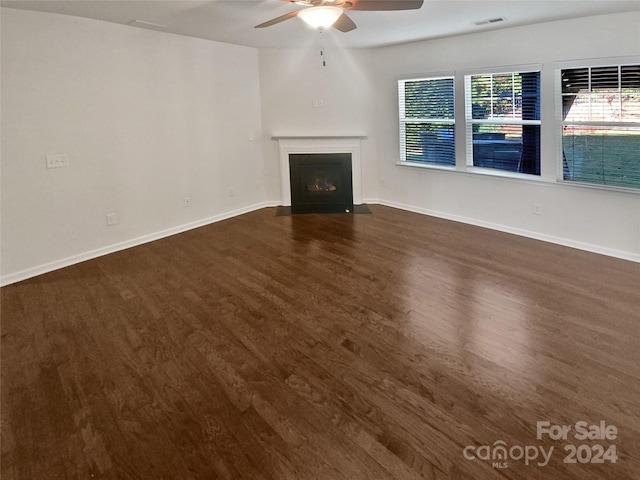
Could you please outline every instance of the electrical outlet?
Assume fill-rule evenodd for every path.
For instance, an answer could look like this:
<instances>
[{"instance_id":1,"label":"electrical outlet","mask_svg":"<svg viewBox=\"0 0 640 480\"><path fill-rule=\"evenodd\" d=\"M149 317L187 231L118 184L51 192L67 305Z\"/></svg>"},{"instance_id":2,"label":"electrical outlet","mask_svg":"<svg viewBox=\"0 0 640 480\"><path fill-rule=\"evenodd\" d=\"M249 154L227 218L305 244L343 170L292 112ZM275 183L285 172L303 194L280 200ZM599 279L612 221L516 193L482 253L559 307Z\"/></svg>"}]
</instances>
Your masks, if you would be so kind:
<instances>
[{"instance_id":1,"label":"electrical outlet","mask_svg":"<svg viewBox=\"0 0 640 480\"><path fill-rule=\"evenodd\" d=\"M184 197L184 205L185 207L189 207L190 205L190 197Z\"/></svg>"},{"instance_id":2,"label":"electrical outlet","mask_svg":"<svg viewBox=\"0 0 640 480\"><path fill-rule=\"evenodd\" d=\"M65 167L69 166L69 158L67 154L55 154L51 155L46 155L46 168L56 168Z\"/></svg>"},{"instance_id":3,"label":"electrical outlet","mask_svg":"<svg viewBox=\"0 0 640 480\"><path fill-rule=\"evenodd\" d=\"M532 208L533 214L540 215L542 214L542 208L541 204L535 203L533 205L532 203Z\"/></svg>"},{"instance_id":4,"label":"electrical outlet","mask_svg":"<svg viewBox=\"0 0 640 480\"><path fill-rule=\"evenodd\" d=\"M111 214L107 214L107 226L111 226L117 224L117 217L115 213L109 213Z\"/></svg>"}]
</instances>

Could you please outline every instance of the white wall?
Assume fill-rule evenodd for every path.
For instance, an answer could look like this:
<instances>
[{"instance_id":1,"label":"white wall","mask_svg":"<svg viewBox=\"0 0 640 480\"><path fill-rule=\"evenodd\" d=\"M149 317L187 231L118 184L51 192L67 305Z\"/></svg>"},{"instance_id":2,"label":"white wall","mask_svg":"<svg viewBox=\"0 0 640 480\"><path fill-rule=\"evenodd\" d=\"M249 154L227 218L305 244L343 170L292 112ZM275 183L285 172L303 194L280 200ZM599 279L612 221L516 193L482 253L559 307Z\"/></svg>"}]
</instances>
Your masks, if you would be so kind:
<instances>
[{"instance_id":1,"label":"white wall","mask_svg":"<svg viewBox=\"0 0 640 480\"><path fill-rule=\"evenodd\" d=\"M378 49L375 53L374 69L378 126L377 137L379 178L385 184L378 189L381 202L423 212L640 261L640 195L556 184L557 135L554 93L554 68L560 61L640 55L640 14L627 13L562 21ZM401 76L455 71L458 77L456 95L462 99L462 79L465 71L522 64L542 64L541 82L542 98L542 181L522 181L458 172L446 172L395 165L399 160L397 116L397 79ZM542 204L542 215L533 215L532 203ZM458 123L464 117L464 108L457 110Z\"/></svg>"},{"instance_id":2,"label":"white wall","mask_svg":"<svg viewBox=\"0 0 640 480\"><path fill-rule=\"evenodd\" d=\"M2 259L1 272L3 284L83 259L264 205L264 166L262 154L258 50L85 19L2 8ZM45 169L46 154L68 153L71 165L67 168ZM119 224L106 227L106 213L116 212ZM190 197L190 207L184 207L184 197Z\"/></svg>"},{"instance_id":3,"label":"white wall","mask_svg":"<svg viewBox=\"0 0 640 480\"><path fill-rule=\"evenodd\" d=\"M278 143L270 138L274 135L367 135L367 139L361 141L361 150L363 185L363 198L376 199L377 174L374 105L374 79L371 73L371 60L373 52L369 50L325 49L326 67L322 63L319 48L302 49L264 49L259 52L260 63L261 85L267 194L270 201L275 204L281 199ZM323 107L313 107L313 100L321 100Z\"/></svg>"}]
</instances>

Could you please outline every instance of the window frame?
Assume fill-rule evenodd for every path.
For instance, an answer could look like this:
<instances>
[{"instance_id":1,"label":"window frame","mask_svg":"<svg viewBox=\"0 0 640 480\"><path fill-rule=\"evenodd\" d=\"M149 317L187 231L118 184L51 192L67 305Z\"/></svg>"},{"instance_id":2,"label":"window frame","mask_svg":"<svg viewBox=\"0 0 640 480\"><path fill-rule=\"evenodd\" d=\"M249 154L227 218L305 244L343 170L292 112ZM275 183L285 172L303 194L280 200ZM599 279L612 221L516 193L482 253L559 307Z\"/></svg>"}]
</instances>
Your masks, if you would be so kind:
<instances>
[{"instance_id":1,"label":"window frame","mask_svg":"<svg viewBox=\"0 0 640 480\"><path fill-rule=\"evenodd\" d=\"M480 173L491 174L497 176L540 180L542 176L542 139L543 135L542 112L542 65L522 65L520 66L507 66L500 68L490 68L464 72L463 77L464 86L465 138L465 165L466 171ZM498 117L491 119L473 119L472 76L482 76L515 75L524 73L538 73L538 119L533 120L508 117ZM508 125L523 126L532 125L538 127L537 173L520 172L504 168L478 166L474 165L474 156L473 131L474 125Z\"/></svg>"},{"instance_id":2,"label":"window frame","mask_svg":"<svg viewBox=\"0 0 640 480\"><path fill-rule=\"evenodd\" d=\"M456 138L455 134L456 126L456 76L454 72L443 72L439 73L409 76L396 79L397 80L399 134L399 143L400 165L404 165L447 170L455 170L456 166ZM436 162L407 160L407 154L406 127L407 123L434 124L438 124L450 126L453 131L453 148L454 161L452 165ZM426 81L433 80L452 80L453 118L444 118L440 117L432 118L419 118L405 117L406 108L405 84L409 82Z\"/></svg>"},{"instance_id":3,"label":"window frame","mask_svg":"<svg viewBox=\"0 0 640 480\"><path fill-rule=\"evenodd\" d=\"M615 191L636 194L640 194L640 185L636 187L566 179L564 177L564 157L563 132L565 126L610 127L627 127L640 128L640 120L636 122L588 121L583 122L565 121L563 109L563 99L562 74L564 70L616 67L640 65L640 57L619 57L599 59L582 60L554 63L555 84L554 101L556 109L556 182L566 186ZM591 73L589 73L590 80L589 85L591 85Z\"/></svg>"}]
</instances>

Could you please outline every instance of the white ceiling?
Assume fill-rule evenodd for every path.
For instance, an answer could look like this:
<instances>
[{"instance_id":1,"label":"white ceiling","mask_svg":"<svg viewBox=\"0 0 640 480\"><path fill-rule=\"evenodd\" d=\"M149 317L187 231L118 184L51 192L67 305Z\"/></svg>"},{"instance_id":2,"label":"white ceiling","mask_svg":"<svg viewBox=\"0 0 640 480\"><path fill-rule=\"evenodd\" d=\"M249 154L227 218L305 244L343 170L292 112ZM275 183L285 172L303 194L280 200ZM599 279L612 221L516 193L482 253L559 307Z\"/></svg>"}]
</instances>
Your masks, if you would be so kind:
<instances>
[{"instance_id":1,"label":"white ceiling","mask_svg":"<svg viewBox=\"0 0 640 480\"><path fill-rule=\"evenodd\" d=\"M346 33L331 30L321 33L311 30L297 17L264 29L253 29L255 25L303 7L280 0L224 0L202 1L180 0L161 1L147 0L1 0L1 6L84 17L127 25L136 20L163 25L166 32L258 48L283 48L314 46L361 48L381 46L544 22L563 19L622 12L640 11L640 0L426 0L420 10L402 11L352 11L348 14L358 26L356 30ZM478 26L474 23L496 17L504 17L506 21L498 24Z\"/></svg>"}]
</instances>

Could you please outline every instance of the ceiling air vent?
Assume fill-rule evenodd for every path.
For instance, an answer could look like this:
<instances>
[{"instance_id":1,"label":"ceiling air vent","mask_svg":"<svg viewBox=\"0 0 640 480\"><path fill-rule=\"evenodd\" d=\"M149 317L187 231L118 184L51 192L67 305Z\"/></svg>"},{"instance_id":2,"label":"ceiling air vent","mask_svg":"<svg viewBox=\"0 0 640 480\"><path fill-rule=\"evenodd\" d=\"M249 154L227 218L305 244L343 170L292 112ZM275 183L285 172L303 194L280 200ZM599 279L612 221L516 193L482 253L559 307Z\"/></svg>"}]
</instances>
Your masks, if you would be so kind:
<instances>
[{"instance_id":1,"label":"ceiling air vent","mask_svg":"<svg viewBox=\"0 0 640 480\"><path fill-rule=\"evenodd\" d=\"M495 17L497 18L493 18L480 21L474 22L475 25L480 26L499 23L507 20L503 17Z\"/></svg>"}]
</instances>

